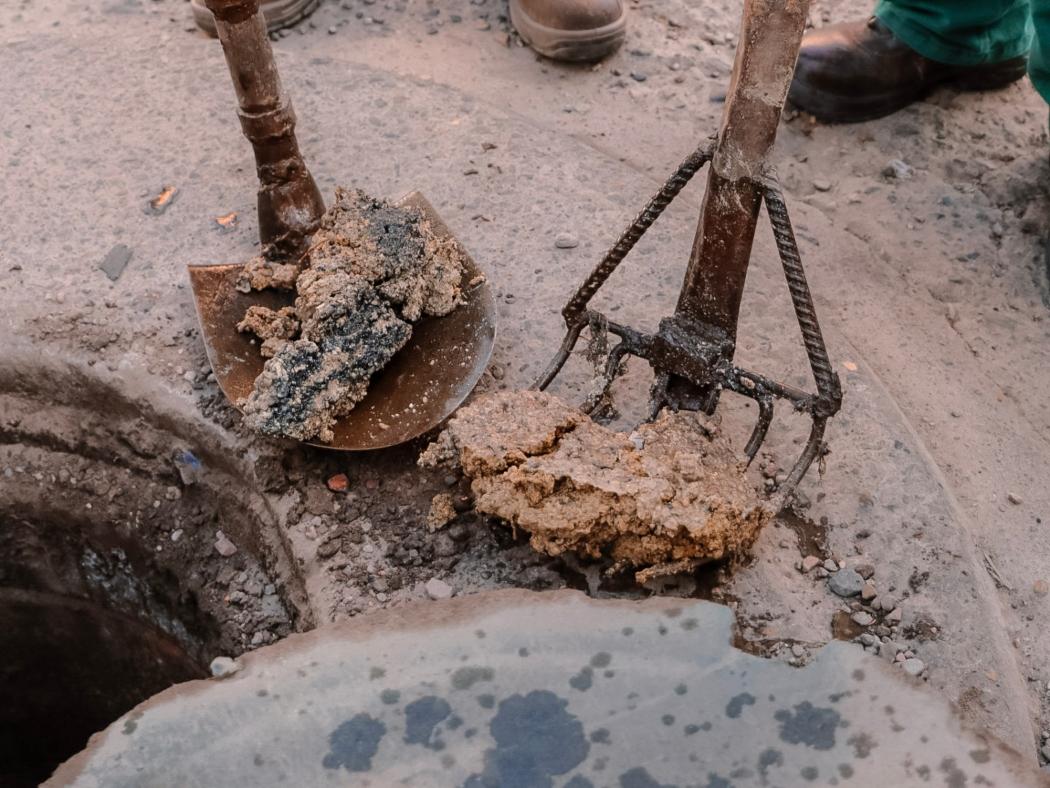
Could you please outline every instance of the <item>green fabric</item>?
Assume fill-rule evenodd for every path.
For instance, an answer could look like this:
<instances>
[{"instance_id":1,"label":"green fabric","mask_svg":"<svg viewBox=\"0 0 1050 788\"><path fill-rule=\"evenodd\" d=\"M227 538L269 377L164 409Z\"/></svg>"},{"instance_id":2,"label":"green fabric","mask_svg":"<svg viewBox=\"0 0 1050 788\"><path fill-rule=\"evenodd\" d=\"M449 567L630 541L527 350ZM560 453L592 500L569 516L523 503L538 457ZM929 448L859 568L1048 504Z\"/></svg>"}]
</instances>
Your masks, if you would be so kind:
<instances>
[{"instance_id":1,"label":"green fabric","mask_svg":"<svg viewBox=\"0 0 1050 788\"><path fill-rule=\"evenodd\" d=\"M927 0L878 0L874 14L899 38L913 49L931 60L957 65L975 65L998 62L1025 55L1029 57L1029 75L1034 85L1044 99L1050 102L1050 6L1049 0Z\"/></svg>"}]
</instances>

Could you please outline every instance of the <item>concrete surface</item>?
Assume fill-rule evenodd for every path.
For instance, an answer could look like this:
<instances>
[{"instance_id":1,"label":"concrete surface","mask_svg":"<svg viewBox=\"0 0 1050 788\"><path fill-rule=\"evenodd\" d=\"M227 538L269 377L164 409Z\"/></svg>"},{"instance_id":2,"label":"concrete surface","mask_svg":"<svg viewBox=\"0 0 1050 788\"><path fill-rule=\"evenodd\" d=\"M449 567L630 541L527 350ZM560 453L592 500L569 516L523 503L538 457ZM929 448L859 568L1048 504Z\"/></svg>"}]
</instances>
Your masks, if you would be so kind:
<instances>
[{"instance_id":1,"label":"concrete surface","mask_svg":"<svg viewBox=\"0 0 1050 788\"><path fill-rule=\"evenodd\" d=\"M416 538L424 555L441 536L424 535L425 500L445 484L413 469L416 446L368 457L334 457L245 436L206 375L183 265L246 259L255 248L253 165L233 112L232 94L218 45L191 30L182 0L95 2L71 9L58 0L19 1L0 10L0 54L7 107L0 122L5 160L0 237L0 366L23 408L4 424L5 471L0 504L55 499L57 463L82 454L140 480L167 482L171 464L121 436L103 442L54 417L58 392L93 380L80 407L104 415L110 401L102 392L133 388L140 403L164 394L162 413L144 412L145 422L196 427L176 434L236 481L238 497L251 494L264 534L237 533L242 547L260 540L270 571L289 576L300 627L419 597L422 579L440 574L458 593L527 582L505 565L528 566L530 582L563 583L519 549L473 534L460 554L405 569L361 552L321 563L315 537L367 516L382 536L377 548ZM797 118L781 130L779 164L833 359L844 376L846 406L829 431L833 452L826 478L807 480L808 518L826 518L824 558L874 564L877 590L901 600L904 621L892 636L925 661L929 681L960 706L963 714L1034 758L1045 723L1050 632L1045 629L1046 453L1044 280L1033 253L1042 192L1026 184L1045 162L1044 110L1026 85L988 96L942 96L892 119L859 127L823 128ZM504 36L497 2L401 3L327 3L313 21L274 45L299 115L303 151L326 197L338 182L392 197L420 188L498 285L502 331L485 387L526 385L545 362L559 331L558 311L567 294L677 161L717 125L738 14L736 3L637 3L626 50L593 71L541 63ZM786 526L766 531L753 562L724 583L744 636L762 645L817 647L831 637L830 619L844 603L794 565L806 552ZM700 183L690 187L627 261L600 302L625 322L651 326L672 306L701 194ZM768 232L760 232L741 325L741 362L802 384L804 365ZM354 502L323 499L323 480L337 469L355 480ZM629 419L647 382L636 364L618 401ZM902 156L919 170L907 185L879 176L887 160ZM133 252L115 283L98 267L117 243ZM819 5L814 19L842 18L867 11L857 2ZM146 202L169 183L180 190L163 215L146 212ZM779 462L789 464L794 423L776 448ZM49 373L26 374L27 359L47 357ZM553 247L560 231L578 236L572 251ZM157 538L168 545L172 526L160 520ZM571 395L581 381L578 371L560 390ZM231 230L214 221L235 211Z\"/></svg>"},{"instance_id":2,"label":"concrete surface","mask_svg":"<svg viewBox=\"0 0 1050 788\"><path fill-rule=\"evenodd\" d=\"M800 669L745 654L731 647L732 616L725 608L707 603L655 599L637 603L592 600L577 592L535 593L512 591L385 611L288 639L244 657L242 669L227 678L179 684L142 705L93 738L88 750L63 766L46 785L107 786L425 785L515 788L547 786L814 785L1041 785L1043 781L1018 755L964 728L943 700L844 643L826 645L809 666Z\"/></svg>"}]
</instances>

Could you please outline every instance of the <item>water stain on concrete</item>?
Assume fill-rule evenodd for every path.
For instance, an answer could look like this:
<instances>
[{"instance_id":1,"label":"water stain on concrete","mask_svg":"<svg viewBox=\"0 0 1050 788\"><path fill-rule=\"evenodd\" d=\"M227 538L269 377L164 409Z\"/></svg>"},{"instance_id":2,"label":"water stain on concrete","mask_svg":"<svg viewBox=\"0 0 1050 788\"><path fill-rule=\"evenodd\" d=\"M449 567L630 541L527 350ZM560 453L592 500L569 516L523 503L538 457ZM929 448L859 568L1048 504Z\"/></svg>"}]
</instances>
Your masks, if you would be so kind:
<instances>
[{"instance_id":1,"label":"water stain on concrete","mask_svg":"<svg viewBox=\"0 0 1050 788\"><path fill-rule=\"evenodd\" d=\"M513 695L500 702L497 713L488 727L497 746L485 753L484 773L470 776L463 788L550 788L553 784L552 777L568 773L586 759L590 748L579 719L567 711L568 701L547 690L536 690L524 695Z\"/></svg>"},{"instance_id":2,"label":"water stain on concrete","mask_svg":"<svg viewBox=\"0 0 1050 788\"><path fill-rule=\"evenodd\" d=\"M444 743L434 737L435 727L451 714L451 707L445 699L430 695L419 699L407 705L404 710L405 714L406 728L404 738L405 744L420 744L430 749L438 750L443 749Z\"/></svg>"},{"instance_id":3,"label":"water stain on concrete","mask_svg":"<svg viewBox=\"0 0 1050 788\"><path fill-rule=\"evenodd\" d=\"M619 785L623 788L677 788L677 786L672 784L663 784L654 779L648 771L643 767L635 767L625 772L619 776Z\"/></svg>"},{"instance_id":4,"label":"water stain on concrete","mask_svg":"<svg viewBox=\"0 0 1050 788\"><path fill-rule=\"evenodd\" d=\"M754 696L749 693L745 692L732 697L728 703L725 710L726 716L734 719L740 717L744 707L748 705L753 705L756 700Z\"/></svg>"},{"instance_id":5,"label":"water stain on concrete","mask_svg":"<svg viewBox=\"0 0 1050 788\"><path fill-rule=\"evenodd\" d=\"M836 730L842 723L840 714L832 708L822 708L813 706L808 700L794 706L794 712L782 708L773 715L780 724L780 739L791 744L802 744L818 750L828 750L834 747Z\"/></svg>"},{"instance_id":6,"label":"water stain on concrete","mask_svg":"<svg viewBox=\"0 0 1050 788\"><path fill-rule=\"evenodd\" d=\"M491 681L494 677L494 672L492 668L479 666L466 666L458 669L453 673L451 680L453 688L460 690L470 689L474 684L484 681Z\"/></svg>"},{"instance_id":7,"label":"water stain on concrete","mask_svg":"<svg viewBox=\"0 0 1050 788\"><path fill-rule=\"evenodd\" d=\"M372 759L378 750L379 744L387 730L385 724L367 714L361 713L339 725L329 736L330 751L321 762L326 769L337 769L341 767L351 772L366 772L372 768Z\"/></svg>"}]
</instances>

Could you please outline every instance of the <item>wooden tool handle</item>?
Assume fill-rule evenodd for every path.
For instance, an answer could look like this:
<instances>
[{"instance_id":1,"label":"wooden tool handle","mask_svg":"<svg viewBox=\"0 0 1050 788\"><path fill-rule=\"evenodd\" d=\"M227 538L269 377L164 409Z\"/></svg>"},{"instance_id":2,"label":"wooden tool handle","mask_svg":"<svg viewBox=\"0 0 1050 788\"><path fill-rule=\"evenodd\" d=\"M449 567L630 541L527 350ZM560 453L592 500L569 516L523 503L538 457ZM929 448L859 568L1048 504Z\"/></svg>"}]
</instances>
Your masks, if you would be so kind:
<instances>
[{"instance_id":1,"label":"wooden tool handle","mask_svg":"<svg viewBox=\"0 0 1050 788\"><path fill-rule=\"evenodd\" d=\"M264 244L271 244L282 254L296 255L302 252L325 210L322 197L301 155L294 131L296 119L291 103L283 90L267 33L265 21L257 0L205 0L206 7L214 14L216 26L238 99L238 112L243 132L253 146L259 179L258 208L260 238Z\"/></svg>"}]
</instances>

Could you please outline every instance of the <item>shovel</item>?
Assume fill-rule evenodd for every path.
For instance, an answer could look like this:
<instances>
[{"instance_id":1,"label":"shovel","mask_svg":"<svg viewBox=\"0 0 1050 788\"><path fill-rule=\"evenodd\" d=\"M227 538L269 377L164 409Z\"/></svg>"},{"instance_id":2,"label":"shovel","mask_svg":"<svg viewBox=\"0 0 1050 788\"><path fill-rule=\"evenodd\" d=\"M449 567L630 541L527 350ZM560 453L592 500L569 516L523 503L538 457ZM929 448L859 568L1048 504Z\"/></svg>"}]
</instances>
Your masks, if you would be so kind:
<instances>
[{"instance_id":1,"label":"shovel","mask_svg":"<svg viewBox=\"0 0 1050 788\"><path fill-rule=\"evenodd\" d=\"M686 158L578 288L562 311L567 329L563 343L534 387L544 389L554 380L577 343L584 328L613 335L620 340L609 352L593 393L581 407L589 413L603 400L628 355L645 359L655 372L648 410L652 419L665 407L714 413L722 392L729 391L757 402L758 419L744 450L748 463L755 458L771 424L778 399L811 419L809 438L777 493L779 510L813 462L827 453L824 435L828 419L839 410L842 390L827 353L781 190L768 160L795 65L808 10L809 0L744 0L743 22L720 132ZM694 175L708 164L707 188L675 313L661 320L654 335L615 322L587 305L636 243ZM765 205L817 391L804 391L734 365L739 312L758 219Z\"/></svg>"},{"instance_id":2,"label":"shovel","mask_svg":"<svg viewBox=\"0 0 1050 788\"><path fill-rule=\"evenodd\" d=\"M378 449L408 441L439 425L472 391L489 361L495 338L495 301L486 278L423 196L414 191L397 203L420 211L436 233L455 242L465 261L462 281L463 303L446 317L426 317L415 323L410 341L372 379L367 396L335 424L333 440L318 447L346 450ZM236 91L242 130L254 148L259 181L258 208L260 239L292 262L305 252L326 207L300 152L294 131L296 118L279 78L258 0L205 0L214 20ZM236 328L249 306L257 305L275 309L291 305L295 294L271 290L240 292L235 287L244 264L189 266L190 279L207 356L222 392L235 405L250 394L264 363L257 344Z\"/></svg>"}]
</instances>

